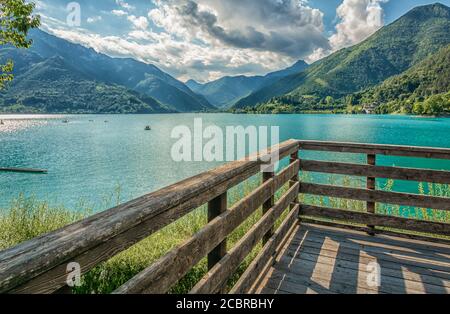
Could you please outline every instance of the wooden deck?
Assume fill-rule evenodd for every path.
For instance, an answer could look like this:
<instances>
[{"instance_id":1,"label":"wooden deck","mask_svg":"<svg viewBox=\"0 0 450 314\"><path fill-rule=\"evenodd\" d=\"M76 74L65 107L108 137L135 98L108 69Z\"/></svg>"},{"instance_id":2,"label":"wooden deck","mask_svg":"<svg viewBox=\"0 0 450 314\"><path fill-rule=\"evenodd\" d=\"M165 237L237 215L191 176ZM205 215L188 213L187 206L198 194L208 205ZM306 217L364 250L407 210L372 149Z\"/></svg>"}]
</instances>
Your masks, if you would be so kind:
<instances>
[{"instance_id":1,"label":"wooden deck","mask_svg":"<svg viewBox=\"0 0 450 314\"><path fill-rule=\"evenodd\" d=\"M189 292L197 294L231 293L242 294L259 292L270 293L448 293L450 288L450 222L419 219L420 215L409 218L383 214L376 211L377 206L407 206L431 211L433 220L438 213L450 211L450 197L437 193L426 195L383 190L378 187L376 179L387 179L439 184L450 184L450 171L398 167L377 161L377 156L394 156L450 160L450 148L441 148L288 140L256 155L226 164L99 213L55 231L40 236L0 252L0 293L69 293L74 285L71 270L79 266L81 275L199 208L206 205L208 222L196 233L155 261L114 291L118 294L167 293L206 256L208 261L208 270ZM328 185L301 180L299 174L308 172L362 177L367 182L365 187L338 186L338 182ZM304 159L303 151L314 151L326 153L363 155L367 162L362 164ZM227 242L232 232L257 211L262 211L262 216L232 248L227 249ZM260 184L235 203L229 205L229 191L252 178L252 187L255 176L261 178ZM346 206L329 208L312 204L327 204L330 198L362 202L366 204L363 210L354 211ZM240 265L259 243L263 247L231 288L226 285L235 276ZM276 172L270 163L274 155L277 160L289 159L289 164ZM370 262L378 262L381 267L380 285L376 285L378 264ZM416 240L404 240L405 236ZM317 201L308 202L311 197Z\"/></svg>"},{"instance_id":2,"label":"wooden deck","mask_svg":"<svg viewBox=\"0 0 450 314\"><path fill-rule=\"evenodd\" d=\"M379 236L373 237L361 232L308 224L300 224L294 231L288 239L274 265L258 280L254 289L255 293L278 294L361 294L420 294L424 293L439 294L445 294L450 293L450 246L444 244L425 242L390 236ZM381 280L379 286L366 282L373 268L373 261L380 265Z\"/></svg>"}]
</instances>

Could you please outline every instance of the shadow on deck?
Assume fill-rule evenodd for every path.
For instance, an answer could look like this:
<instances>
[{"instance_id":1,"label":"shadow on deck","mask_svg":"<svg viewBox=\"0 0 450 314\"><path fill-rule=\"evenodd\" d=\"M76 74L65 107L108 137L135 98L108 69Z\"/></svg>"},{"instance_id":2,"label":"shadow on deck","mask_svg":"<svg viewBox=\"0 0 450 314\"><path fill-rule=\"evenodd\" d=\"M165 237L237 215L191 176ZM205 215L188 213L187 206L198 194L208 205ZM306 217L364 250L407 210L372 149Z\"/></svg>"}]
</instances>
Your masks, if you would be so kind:
<instances>
[{"instance_id":1,"label":"shadow on deck","mask_svg":"<svg viewBox=\"0 0 450 314\"><path fill-rule=\"evenodd\" d=\"M274 264L256 284L255 293L280 294L332 294L336 293L355 294L365 293L370 294L419 294L424 293L445 294L450 292L450 246L443 244L433 243L388 236L379 236L373 237L361 232L308 224L301 224L294 230ZM377 286L377 277L380 281Z\"/></svg>"}]
</instances>

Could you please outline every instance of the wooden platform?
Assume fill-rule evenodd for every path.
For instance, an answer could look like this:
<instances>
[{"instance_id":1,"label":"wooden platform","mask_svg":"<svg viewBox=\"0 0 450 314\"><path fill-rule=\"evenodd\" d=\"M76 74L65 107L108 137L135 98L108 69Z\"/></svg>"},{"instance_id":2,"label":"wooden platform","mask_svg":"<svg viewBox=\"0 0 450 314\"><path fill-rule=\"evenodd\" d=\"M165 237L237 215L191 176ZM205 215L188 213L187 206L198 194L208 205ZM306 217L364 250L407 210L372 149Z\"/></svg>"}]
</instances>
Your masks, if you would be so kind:
<instances>
[{"instance_id":1,"label":"wooden platform","mask_svg":"<svg viewBox=\"0 0 450 314\"><path fill-rule=\"evenodd\" d=\"M275 264L256 283L253 291L257 293L276 294L381 294L420 294L424 293L439 294L445 294L450 293L450 245L425 242L389 236L381 236L371 237L364 233L322 226L302 224L297 227L288 239ZM373 262L378 263L380 268L380 286L376 285L377 276L370 276L377 267Z\"/></svg>"}]
</instances>

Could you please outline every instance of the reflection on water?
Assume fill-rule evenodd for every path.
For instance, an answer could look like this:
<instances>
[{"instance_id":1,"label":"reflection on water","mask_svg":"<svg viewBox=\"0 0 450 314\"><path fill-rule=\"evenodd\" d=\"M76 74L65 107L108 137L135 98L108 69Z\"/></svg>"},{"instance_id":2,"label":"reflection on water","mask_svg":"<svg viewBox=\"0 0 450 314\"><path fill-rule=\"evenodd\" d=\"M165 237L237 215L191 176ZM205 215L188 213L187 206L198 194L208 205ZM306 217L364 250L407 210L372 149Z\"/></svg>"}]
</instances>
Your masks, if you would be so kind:
<instances>
[{"instance_id":1,"label":"reflection on water","mask_svg":"<svg viewBox=\"0 0 450 314\"><path fill-rule=\"evenodd\" d=\"M0 124L0 133L11 133L34 127L42 126L47 124L47 120L25 119L4 119L0 115L0 119L3 123ZM0 140L1 142L1 137Z\"/></svg>"},{"instance_id":2,"label":"reflection on water","mask_svg":"<svg viewBox=\"0 0 450 314\"><path fill-rule=\"evenodd\" d=\"M243 115L221 114L175 114L165 115L0 115L5 124L0 126L0 167L26 167L48 169L48 175L36 175L12 173L0 173L0 207L5 207L21 192L47 200L54 204L62 204L75 209L82 199L89 204L97 204L96 210L108 207L113 195L120 190L121 200L128 200L215 167L221 163L194 162L178 163L171 160L170 151L175 140L169 137L174 126L185 125L192 127L194 118L202 117L205 125L214 124L224 128L228 126L280 126L280 136L282 141L293 138L300 139L444 147L450 147L450 119L442 118L420 119L402 116L296 115ZM409 158L379 157L380 164L423 168L450 169L450 162ZM302 158L327 159L362 163L366 160L363 155L327 154L312 152L302 152ZM395 189L406 190L417 188L417 184L399 183ZM146 125L151 125L152 131L144 131Z\"/></svg>"}]
</instances>

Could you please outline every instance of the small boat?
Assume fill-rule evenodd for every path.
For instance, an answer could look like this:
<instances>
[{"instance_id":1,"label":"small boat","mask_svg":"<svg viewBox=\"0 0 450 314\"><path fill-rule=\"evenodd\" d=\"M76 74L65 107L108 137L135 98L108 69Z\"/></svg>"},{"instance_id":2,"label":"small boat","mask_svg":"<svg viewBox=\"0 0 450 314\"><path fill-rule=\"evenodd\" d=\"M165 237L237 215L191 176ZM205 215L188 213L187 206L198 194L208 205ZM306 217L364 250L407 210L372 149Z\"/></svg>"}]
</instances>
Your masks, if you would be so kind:
<instances>
[{"instance_id":1,"label":"small boat","mask_svg":"<svg viewBox=\"0 0 450 314\"><path fill-rule=\"evenodd\" d=\"M146 126L145 129L146 131L150 131L151 129L151 127L150 126Z\"/></svg>"},{"instance_id":2,"label":"small boat","mask_svg":"<svg viewBox=\"0 0 450 314\"><path fill-rule=\"evenodd\" d=\"M61 121L64 123L69 123L69 120L66 119L66 120Z\"/></svg>"},{"instance_id":3,"label":"small boat","mask_svg":"<svg viewBox=\"0 0 450 314\"><path fill-rule=\"evenodd\" d=\"M106 120L103 122L107 123L110 121Z\"/></svg>"}]
</instances>

